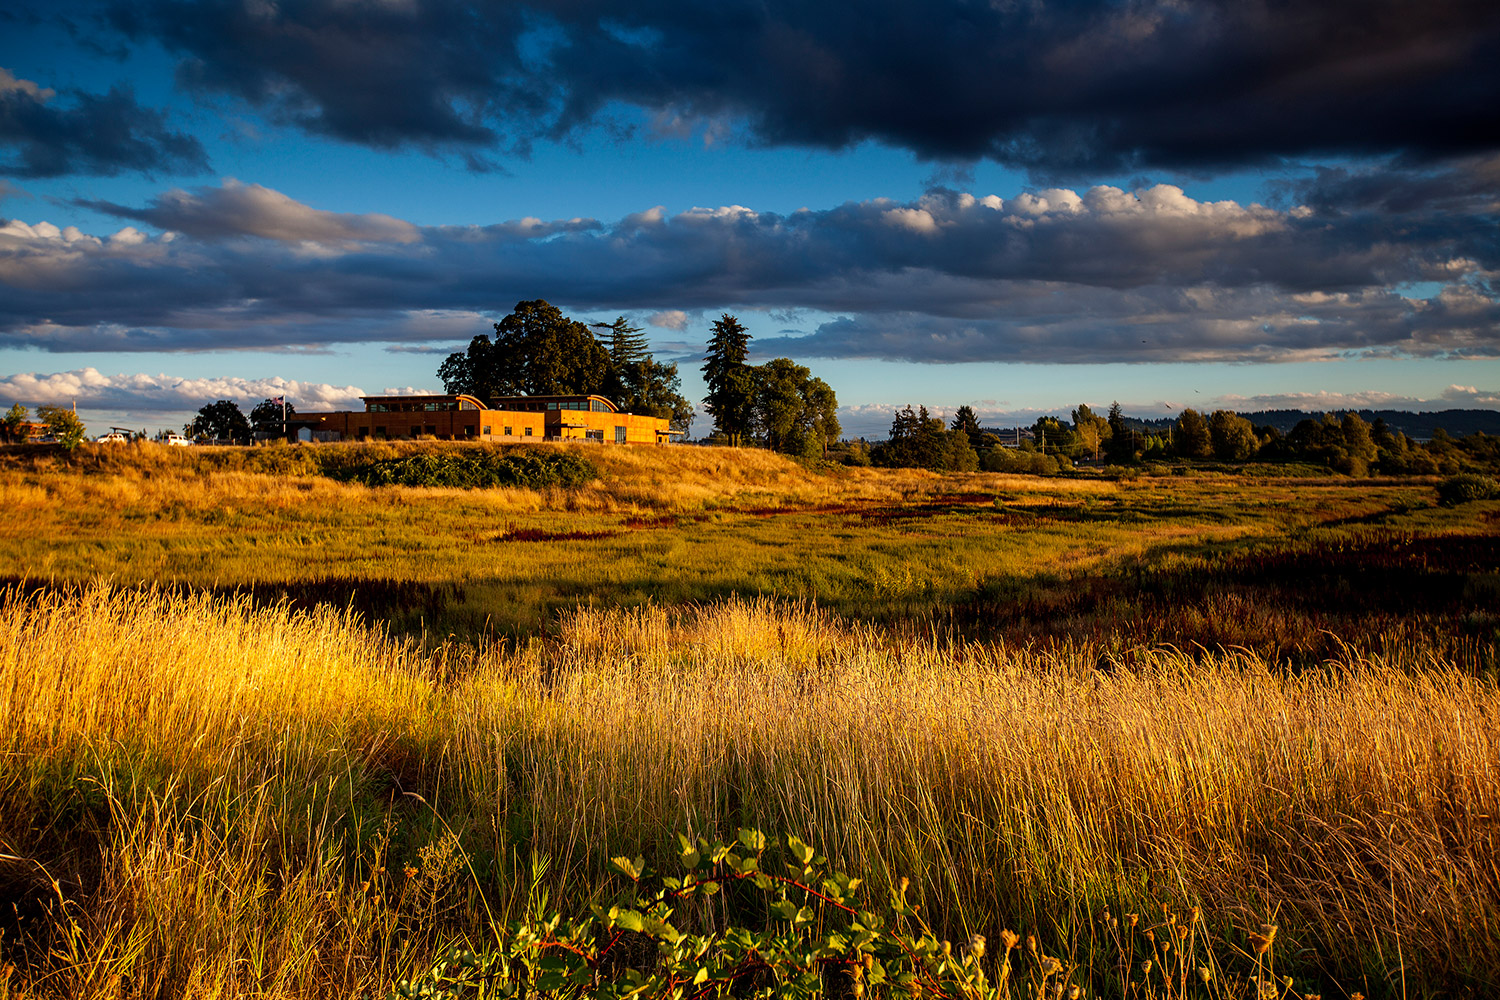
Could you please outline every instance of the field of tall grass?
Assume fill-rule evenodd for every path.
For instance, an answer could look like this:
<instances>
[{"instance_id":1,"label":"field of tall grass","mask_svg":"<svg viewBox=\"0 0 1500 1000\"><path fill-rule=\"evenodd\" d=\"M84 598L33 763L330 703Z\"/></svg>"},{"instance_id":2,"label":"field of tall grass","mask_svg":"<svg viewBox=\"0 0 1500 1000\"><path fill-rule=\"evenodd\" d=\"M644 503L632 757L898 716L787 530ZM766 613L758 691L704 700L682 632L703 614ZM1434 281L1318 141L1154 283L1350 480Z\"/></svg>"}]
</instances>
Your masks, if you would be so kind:
<instances>
[{"instance_id":1,"label":"field of tall grass","mask_svg":"<svg viewBox=\"0 0 1500 1000\"><path fill-rule=\"evenodd\" d=\"M1248 969L1256 927L1278 924L1279 965L1303 984L1277 996L1327 991L1327 980L1371 996L1495 990L1500 958L1500 695L1495 682L1430 659L1390 660L1355 653L1291 674L1245 651L1191 655L1160 647L1101 665L1092 650L1042 652L928 634L897 637L808 607L739 600L683 609L576 610L554 636L487 649L419 648L345 614L97 586L71 594L8 595L0 611L0 876L6 996L349 996L379 992L455 938L483 945L488 926L525 905L535 852L548 858L551 897L574 909L619 890L606 859L637 854L669 867L678 832L709 835L748 826L795 833L878 885L908 877L931 922L954 940L1011 929L1037 935L1093 993L1111 983L1096 915L1201 910L1224 969Z\"/></svg>"},{"instance_id":2,"label":"field of tall grass","mask_svg":"<svg viewBox=\"0 0 1500 1000\"><path fill-rule=\"evenodd\" d=\"M374 488L339 481L328 468L372 456L338 449L115 449L61 456L0 454L0 566L11 582L0 600L0 997L382 996L455 941L481 949L544 888L556 909L576 915L624 890L608 859L624 855L670 871L679 833L714 838L747 826L803 838L879 895L906 877L927 921L952 942L1032 933L1084 995L1481 996L1500 992L1500 616L1499 502L1438 508L1430 481L1241 481L1222 476L1063 480L862 470L817 472L769 455L714 449L585 449L600 475L578 490ZM1175 992L1139 972L1164 915L1199 909L1215 975ZM702 929L767 921L751 898L726 894L717 910L685 908L679 920ZM1140 915L1127 966L1103 912ZM1255 979L1271 924L1278 980Z\"/></svg>"}]
</instances>

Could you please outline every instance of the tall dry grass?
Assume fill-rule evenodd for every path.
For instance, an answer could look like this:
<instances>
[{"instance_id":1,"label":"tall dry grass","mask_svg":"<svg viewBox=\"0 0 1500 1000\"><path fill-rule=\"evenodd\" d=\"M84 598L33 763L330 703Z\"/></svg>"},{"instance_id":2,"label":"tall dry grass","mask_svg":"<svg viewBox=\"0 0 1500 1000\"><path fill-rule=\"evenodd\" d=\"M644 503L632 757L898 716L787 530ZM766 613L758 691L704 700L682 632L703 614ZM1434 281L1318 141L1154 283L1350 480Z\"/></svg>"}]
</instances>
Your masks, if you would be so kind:
<instances>
[{"instance_id":1,"label":"tall dry grass","mask_svg":"<svg viewBox=\"0 0 1500 1000\"><path fill-rule=\"evenodd\" d=\"M1371 995L1398 995L1402 985L1492 990L1500 958L1500 690L1429 657L1386 661L1353 654L1292 676L1235 650L1192 658L1165 647L1102 662L1096 647L1040 652L848 625L813 608L733 601L682 610L575 611L554 638L482 650L398 642L345 615L93 587L70 595L9 595L0 609L0 855L0 896L16 903L0 920L0 960L20 970L2 989L22 996L329 996L380 988L452 935L478 937L524 900L533 849L551 857L554 898L573 908L613 891L605 859L637 850L668 865L673 833L759 828L797 833L875 884L905 876L948 934L1022 926L1080 962L1098 950L1096 911L1202 904L1231 961L1246 928L1276 921L1284 952Z\"/></svg>"}]
</instances>

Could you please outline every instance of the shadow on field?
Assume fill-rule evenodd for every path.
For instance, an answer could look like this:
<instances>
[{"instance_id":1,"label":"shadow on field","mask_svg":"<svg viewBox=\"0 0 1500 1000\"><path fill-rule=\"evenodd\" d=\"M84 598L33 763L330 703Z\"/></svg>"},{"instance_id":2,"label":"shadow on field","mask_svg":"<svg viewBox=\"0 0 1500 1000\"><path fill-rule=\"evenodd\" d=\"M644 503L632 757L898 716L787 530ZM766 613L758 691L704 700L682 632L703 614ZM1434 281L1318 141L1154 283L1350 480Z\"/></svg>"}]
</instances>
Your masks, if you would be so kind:
<instances>
[{"instance_id":1,"label":"shadow on field","mask_svg":"<svg viewBox=\"0 0 1500 1000\"><path fill-rule=\"evenodd\" d=\"M1378 641L1419 638L1472 668L1495 669L1500 630L1500 537L1471 535L1396 538L1390 537L1303 542L1282 550L1249 551L1233 543L1227 546L1158 547L1139 562L1103 574L1046 580L1034 578L989 581L951 609L952 622L966 632L988 634L1014 641L1092 641L1111 647L1165 644L1208 647L1242 646L1279 659L1304 662L1335 656L1346 641L1378 651Z\"/></svg>"},{"instance_id":2,"label":"shadow on field","mask_svg":"<svg viewBox=\"0 0 1500 1000\"><path fill-rule=\"evenodd\" d=\"M1339 655L1346 643L1376 653L1394 643L1415 643L1470 669L1496 670L1500 635L1500 535L1406 535L1383 531L1328 539L1305 538L1273 547L1255 540L1156 546L1139 559L1078 573L994 577L973 587L932 579L905 593L876 597L866 588L839 584L836 592L819 592L814 577L799 581L804 592L784 594L788 600L812 600L833 613L897 628L938 626L961 637L1049 647L1092 644L1103 654L1168 643L1183 649L1240 646L1277 660L1306 664ZM564 572L547 579L495 576L436 582L343 576L208 588L219 596L243 595L258 605L285 604L300 611L322 606L349 611L394 633L475 642L555 632L560 611L580 606L631 607L647 604L710 603L731 597L773 596L766 579L731 573L674 578L668 585L645 570L604 579L592 574L586 582ZM873 505L844 514L884 525L977 506L978 498L952 497L916 508ZM1099 518L1079 508L1059 505L1038 510L985 512L993 518ZM494 539L506 545L609 535L520 530ZM9 577L0 583L26 591L74 589L77 585ZM666 526L677 519L662 518L626 530ZM186 591L189 584L162 584Z\"/></svg>"}]
</instances>

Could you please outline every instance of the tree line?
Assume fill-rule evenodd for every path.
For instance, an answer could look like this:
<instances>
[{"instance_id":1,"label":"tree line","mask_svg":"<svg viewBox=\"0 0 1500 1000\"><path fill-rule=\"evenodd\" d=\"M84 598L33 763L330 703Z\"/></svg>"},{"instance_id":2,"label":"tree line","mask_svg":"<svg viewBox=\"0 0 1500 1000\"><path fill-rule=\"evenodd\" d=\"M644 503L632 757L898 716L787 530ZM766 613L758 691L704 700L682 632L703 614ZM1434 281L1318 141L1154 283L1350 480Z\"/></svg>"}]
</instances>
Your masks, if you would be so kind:
<instances>
[{"instance_id":1,"label":"tree line","mask_svg":"<svg viewBox=\"0 0 1500 1000\"><path fill-rule=\"evenodd\" d=\"M1453 475L1471 468L1500 466L1500 438L1479 432L1455 439L1439 428L1428 443L1416 443L1378 418L1371 424L1354 412L1330 413L1302 420L1286 433L1272 426L1257 426L1233 411L1218 410L1206 415L1188 407L1164 428L1150 427L1124 416L1117 401L1104 416L1082 403L1071 412L1071 421L1049 416L1038 418L1020 442L1004 440L999 432L982 428L971 406L960 406L949 426L922 407L896 411L889 439L864 449L852 448L846 460L861 464L925 468L941 471L984 471L1050 474L1070 469L1077 461L1125 466L1142 462L1303 463L1318 465L1348 475Z\"/></svg>"},{"instance_id":2,"label":"tree line","mask_svg":"<svg viewBox=\"0 0 1500 1000\"><path fill-rule=\"evenodd\" d=\"M518 302L513 311L494 326L494 337L484 333L474 337L465 351L449 354L436 372L448 394L468 394L487 401L497 397L547 395L598 395L613 400L622 412L667 419L672 428L686 433L693 421L694 407L682 394L677 365L657 362L648 349L646 338L622 316L610 324L594 324L606 332L602 342L588 325L563 315L556 307L541 299Z\"/></svg>"},{"instance_id":3,"label":"tree line","mask_svg":"<svg viewBox=\"0 0 1500 1000\"><path fill-rule=\"evenodd\" d=\"M836 394L828 384L788 358L777 358L755 367L747 363L750 335L736 317L725 313L713 325L702 371L707 388L704 407L714 420L716 437L731 445L758 443L772 450L804 457L821 457L840 436Z\"/></svg>"},{"instance_id":4,"label":"tree line","mask_svg":"<svg viewBox=\"0 0 1500 1000\"><path fill-rule=\"evenodd\" d=\"M437 371L448 393L466 393L485 400L507 396L554 395L599 395L613 400L622 411L666 419L674 429L687 432L694 418L694 407L682 394L677 365L655 361L640 330L619 316L613 323L590 326L566 316L544 300L519 301L512 313L494 325L494 337L484 333L473 338L465 351L450 354ZM708 388L703 406L714 422L714 438L730 445L756 444L794 455L822 455L840 434L835 391L803 366L781 357L754 367L747 362L750 334L734 316L726 314L714 321L702 371Z\"/></svg>"}]
</instances>

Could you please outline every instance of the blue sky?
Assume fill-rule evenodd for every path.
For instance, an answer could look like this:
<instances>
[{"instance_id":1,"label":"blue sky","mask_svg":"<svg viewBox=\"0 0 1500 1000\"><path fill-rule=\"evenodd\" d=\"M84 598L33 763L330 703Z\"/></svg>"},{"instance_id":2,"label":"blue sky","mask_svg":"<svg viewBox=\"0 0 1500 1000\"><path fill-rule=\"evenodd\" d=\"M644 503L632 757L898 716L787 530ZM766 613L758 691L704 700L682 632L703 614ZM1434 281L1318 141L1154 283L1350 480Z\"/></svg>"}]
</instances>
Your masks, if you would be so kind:
<instances>
[{"instance_id":1,"label":"blue sky","mask_svg":"<svg viewBox=\"0 0 1500 1000\"><path fill-rule=\"evenodd\" d=\"M698 397L697 365L710 322L724 311L741 317L763 357L792 356L837 389L849 433L880 436L897 406L972 407L994 425L1119 400L1128 412L1156 416L1181 408L1500 407L1500 156L1500 19L1487 3L1324 3L1292 22L1275 5L1084 2L1007 7L895 0L849 5L542 2L483 8L444 0L151 0L9 9L0 14L0 402L76 404L91 426L176 427L207 401L285 394L302 410L351 405L359 392L438 388L437 364L524 298L546 297L580 320L636 319Z\"/></svg>"}]
</instances>

